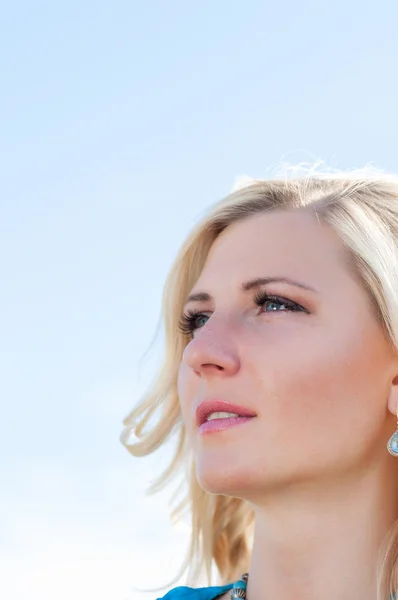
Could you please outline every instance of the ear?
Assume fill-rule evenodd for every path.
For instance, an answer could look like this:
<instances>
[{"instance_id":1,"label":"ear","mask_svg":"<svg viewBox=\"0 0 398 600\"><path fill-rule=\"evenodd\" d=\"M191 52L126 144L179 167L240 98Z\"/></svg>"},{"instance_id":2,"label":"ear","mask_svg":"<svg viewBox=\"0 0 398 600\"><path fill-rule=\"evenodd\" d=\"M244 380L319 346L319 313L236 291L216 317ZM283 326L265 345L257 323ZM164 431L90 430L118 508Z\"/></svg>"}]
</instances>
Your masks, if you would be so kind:
<instances>
[{"instance_id":1,"label":"ear","mask_svg":"<svg viewBox=\"0 0 398 600\"><path fill-rule=\"evenodd\" d=\"M390 389L387 406L390 413L397 417L398 405L398 372L393 378L391 382ZM398 365L397 367L397 372L398 370Z\"/></svg>"}]
</instances>

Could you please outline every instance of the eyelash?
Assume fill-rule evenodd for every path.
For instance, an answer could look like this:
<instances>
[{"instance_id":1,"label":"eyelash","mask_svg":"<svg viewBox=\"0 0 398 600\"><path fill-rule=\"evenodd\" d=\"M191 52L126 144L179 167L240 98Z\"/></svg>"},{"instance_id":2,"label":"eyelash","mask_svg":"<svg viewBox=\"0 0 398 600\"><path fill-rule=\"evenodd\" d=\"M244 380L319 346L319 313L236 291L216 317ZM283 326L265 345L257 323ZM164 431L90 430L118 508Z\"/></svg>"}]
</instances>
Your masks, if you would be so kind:
<instances>
[{"instance_id":1,"label":"eyelash","mask_svg":"<svg viewBox=\"0 0 398 600\"><path fill-rule=\"evenodd\" d=\"M303 307L297 303L280 296L274 295L270 295L265 292L258 292L254 297L254 301L257 306L262 307L268 302L273 302L285 305L286 310L280 312L303 312L308 314L308 311ZM203 312L193 310L189 310L187 314L183 314L180 318L178 327L180 332L186 335L192 334L199 327L195 327L195 321L200 317L207 317L208 315Z\"/></svg>"}]
</instances>

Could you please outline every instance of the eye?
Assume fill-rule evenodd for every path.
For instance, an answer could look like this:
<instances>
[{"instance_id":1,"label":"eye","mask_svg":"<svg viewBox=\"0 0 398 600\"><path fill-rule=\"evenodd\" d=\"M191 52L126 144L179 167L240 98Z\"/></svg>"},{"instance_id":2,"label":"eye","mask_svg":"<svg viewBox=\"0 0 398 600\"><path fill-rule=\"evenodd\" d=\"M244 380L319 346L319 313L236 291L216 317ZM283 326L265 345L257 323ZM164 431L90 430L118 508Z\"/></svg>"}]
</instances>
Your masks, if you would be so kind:
<instances>
[{"instance_id":1,"label":"eye","mask_svg":"<svg viewBox=\"0 0 398 600\"><path fill-rule=\"evenodd\" d=\"M208 314L191 310L186 314L182 315L179 320L178 328L180 332L186 335L192 334L195 330L200 328L204 326L207 321L210 318Z\"/></svg>"},{"instance_id":2,"label":"eye","mask_svg":"<svg viewBox=\"0 0 398 600\"><path fill-rule=\"evenodd\" d=\"M305 308L295 302L283 297L274 295L270 295L265 292L259 292L254 298L254 302L259 306L264 309L263 312L299 312L308 312Z\"/></svg>"},{"instance_id":3,"label":"eye","mask_svg":"<svg viewBox=\"0 0 398 600\"><path fill-rule=\"evenodd\" d=\"M281 296L267 294L266 292L259 292L254 298L255 304L263 309L262 312L270 313L273 312L298 312L309 313L309 311L297 303ZM211 315L197 311L191 310L186 314L184 314L180 317L178 327L179 331L185 335L192 335L196 329L199 329L203 327L209 319Z\"/></svg>"}]
</instances>

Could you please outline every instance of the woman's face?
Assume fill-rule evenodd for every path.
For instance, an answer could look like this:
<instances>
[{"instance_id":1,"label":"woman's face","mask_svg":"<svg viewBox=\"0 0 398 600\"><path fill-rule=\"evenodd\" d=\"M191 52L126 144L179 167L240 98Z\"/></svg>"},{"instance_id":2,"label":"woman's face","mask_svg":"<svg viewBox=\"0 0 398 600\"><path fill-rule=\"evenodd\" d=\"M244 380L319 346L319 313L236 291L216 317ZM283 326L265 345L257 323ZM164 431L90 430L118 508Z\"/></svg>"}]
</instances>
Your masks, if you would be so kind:
<instances>
[{"instance_id":1,"label":"woman's face","mask_svg":"<svg viewBox=\"0 0 398 600\"><path fill-rule=\"evenodd\" d=\"M195 328L180 365L178 387L182 413L195 458L199 483L209 492L229 494L251 500L266 492L291 483L334 478L368 466L379 460L396 460L388 455L386 444L394 429L394 419L388 412L397 372L396 359L370 304L368 297L350 269L344 249L336 233L308 212L290 211L276 211L252 216L229 226L217 239L212 247L203 270L190 295L205 294L186 303L184 313L201 313L190 322ZM255 416L246 420L211 420L211 425L199 426L211 408L239 414L245 412L211 403L222 401L242 407ZM266 277L275 280L257 285L249 283Z\"/></svg>"}]
</instances>

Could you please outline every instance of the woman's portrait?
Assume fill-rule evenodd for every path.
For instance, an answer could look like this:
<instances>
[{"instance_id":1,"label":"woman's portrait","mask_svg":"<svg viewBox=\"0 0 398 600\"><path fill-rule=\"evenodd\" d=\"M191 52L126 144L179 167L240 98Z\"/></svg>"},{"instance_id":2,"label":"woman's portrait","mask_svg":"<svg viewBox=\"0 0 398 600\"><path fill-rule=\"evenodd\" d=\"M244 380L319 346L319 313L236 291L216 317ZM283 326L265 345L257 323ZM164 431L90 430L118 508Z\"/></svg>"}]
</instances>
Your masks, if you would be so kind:
<instances>
[{"instance_id":1,"label":"woman's portrait","mask_svg":"<svg viewBox=\"0 0 398 600\"><path fill-rule=\"evenodd\" d=\"M397 2L282 2L78 0L20 1L3 3L0 20L0 407L0 600L398 600L398 237Z\"/></svg>"},{"instance_id":2,"label":"woman's portrait","mask_svg":"<svg viewBox=\"0 0 398 600\"><path fill-rule=\"evenodd\" d=\"M184 242L166 281L163 298L165 360L151 390L125 421L127 435L134 428L138 440L127 448L138 457L158 449L172 433L178 438L175 454L163 477L168 478L177 470L185 469L187 493L184 506L192 515L191 545L186 566L194 576L203 567L209 575L215 564L221 585L199 590L177 587L164 598L244 598L255 600L285 598L393 598L398 582L398 430L398 329L398 177L376 172L358 172L317 175L250 181L213 206ZM148 419L158 410L157 424L147 429Z\"/></svg>"}]
</instances>

